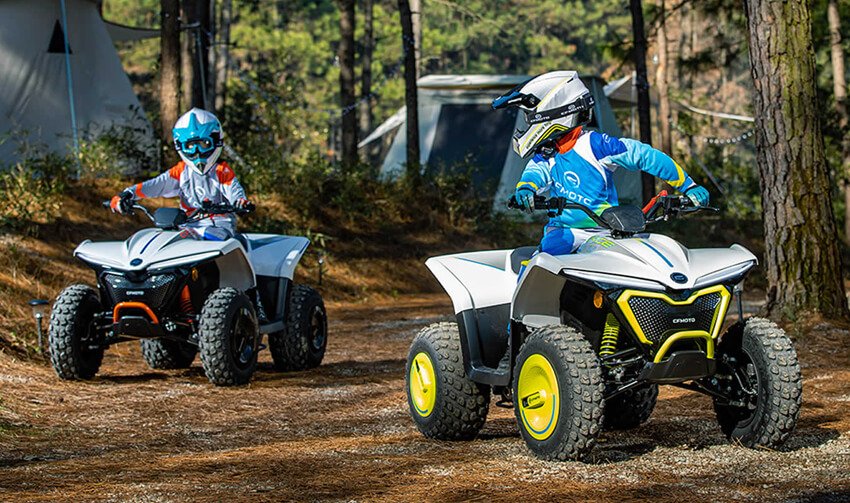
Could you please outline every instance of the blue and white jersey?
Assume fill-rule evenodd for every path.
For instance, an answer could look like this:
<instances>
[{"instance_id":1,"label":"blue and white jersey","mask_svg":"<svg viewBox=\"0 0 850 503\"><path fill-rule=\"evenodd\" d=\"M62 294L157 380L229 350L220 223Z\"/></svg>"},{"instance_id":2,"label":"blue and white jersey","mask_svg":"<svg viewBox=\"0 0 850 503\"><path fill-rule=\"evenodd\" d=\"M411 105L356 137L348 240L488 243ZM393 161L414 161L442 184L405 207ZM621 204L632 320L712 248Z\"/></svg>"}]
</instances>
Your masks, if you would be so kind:
<instances>
[{"instance_id":1,"label":"blue and white jersey","mask_svg":"<svg viewBox=\"0 0 850 503\"><path fill-rule=\"evenodd\" d=\"M526 165L517 187L529 187L539 195L547 195L551 197L563 197L588 207L598 214L610 207L618 204L618 198L613 179L613 172L619 167L632 171L644 171L665 181L682 193L696 184L679 165L664 153L636 140L615 138L603 133L585 132L577 140L573 148L565 153L559 153L548 159L536 154ZM580 210L567 210L549 220L549 226L577 228L595 227L595 223Z\"/></svg>"}]
</instances>

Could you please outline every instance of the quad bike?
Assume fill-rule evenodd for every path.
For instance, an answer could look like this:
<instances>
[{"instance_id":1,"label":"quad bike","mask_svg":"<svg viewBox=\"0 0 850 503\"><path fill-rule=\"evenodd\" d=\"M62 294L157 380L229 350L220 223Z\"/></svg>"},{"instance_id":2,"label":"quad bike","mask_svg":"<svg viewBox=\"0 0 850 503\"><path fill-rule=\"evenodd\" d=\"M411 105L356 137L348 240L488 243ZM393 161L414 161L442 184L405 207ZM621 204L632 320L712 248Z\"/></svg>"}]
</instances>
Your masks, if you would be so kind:
<instances>
[{"instance_id":1,"label":"quad bike","mask_svg":"<svg viewBox=\"0 0 850 503\"><path fill-rule=\"evenodd\" d=\"M630 429L648 420L655 406L659 384L668 384L710 395L721 430L730 440L748 447L776 448L786 440L795 426L801 403L801 376L795 350L785 332L767 319L744 318L741 298L745 276L757 263L756 257L742 246L689 250L669 237L644 232L646 224L664 221L688 213L714 208L694 207L688 198L660 194L644 210L631 206L612 207L598 215L583 206L561 198L536 198L535 208L557 214L568 208L584 211L600 230L573 254L557 256L536 252L536 247L454 254L430 258L425 263L451 297L458 322L432 324L414 338L407 361L406 385L410 412L419 430L430 439L457 440L474 438L485 422L492 393L501 396L497 405L513 407L523 440L538 457L553 460L582 460L589 455L602 429ZM737 299L738 321L720 334L732 300Z\"/></svg>"},{"instance_id":2,"label":"quad bike","mask_svg":"<svg viewBox=\"0 0 850 503\"><path fill-rule=\"evenodd\" d=\"M293 272L309 243L307 238L265 234L240 234L224 241L196 240L193 230L180 227L218 214L250 212L253 208L206 204L190 217L179 208L160 208L153 215L144 207L136 203L132 209L141 211L152 220L157 228L142 229L123 242L82 242L73 254L96 271L97 289L80 283L64 288L55 301L50 318L49 341L52 366L61 379L91 379L98 371L106 348L118 342L140 339L143 356L152 369L189 368L198 352L207 378L216 385L240 385L249 382L256 368L258 352L263 349L262 336L268 333L268 344L277 370L302 370L320 365L327 344L327 316L321 295L312 288L293 283Z\"/></svg>"}]
</instances>

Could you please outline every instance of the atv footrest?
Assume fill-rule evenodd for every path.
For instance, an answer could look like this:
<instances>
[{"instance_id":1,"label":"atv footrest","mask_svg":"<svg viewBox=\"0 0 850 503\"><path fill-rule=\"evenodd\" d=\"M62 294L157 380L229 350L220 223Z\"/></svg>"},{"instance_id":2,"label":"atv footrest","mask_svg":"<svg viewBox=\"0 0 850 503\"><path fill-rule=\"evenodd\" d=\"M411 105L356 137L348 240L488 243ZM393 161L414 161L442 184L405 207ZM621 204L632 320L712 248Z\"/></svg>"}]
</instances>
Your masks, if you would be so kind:
<instances>
[{"instance_id":1,"label":"atv footrest","mask_svg":"<svg viewBox=\"0 0 850 503\"><path fill-rule=\"evenodd\" d=\"M671 353L664 361L657 363L647 363L641 372L638 379L648 381L660 383L676 383L704 377L715 373L716 363L714 359L707 358L706 353L698 350L686 350Z\"/></svg>"},{"instance_id":2,"label":"atv footrest","mask_svg":"<svg viewBox=\"0 0 850 503\"><path fill-rule=\"evenodd\" d=\"M149 338L161 337L166 335L160 325L153 323L145 317L139 316L128 315L122 317L114 324L112 329L114 337Z\"/></svg>"}]
</instances>

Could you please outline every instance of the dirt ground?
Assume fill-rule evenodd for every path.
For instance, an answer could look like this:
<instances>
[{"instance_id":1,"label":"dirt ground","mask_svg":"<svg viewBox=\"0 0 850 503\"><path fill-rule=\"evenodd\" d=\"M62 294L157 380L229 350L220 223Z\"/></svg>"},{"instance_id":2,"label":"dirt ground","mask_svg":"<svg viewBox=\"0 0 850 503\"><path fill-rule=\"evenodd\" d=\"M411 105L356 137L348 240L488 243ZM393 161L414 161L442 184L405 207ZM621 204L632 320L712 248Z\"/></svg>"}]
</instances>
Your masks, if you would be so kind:
<instances>
[{"instance_id":1,"label":"dirt ground","mask_svg":"<svg viewBox=\"0 0 850 503\"><path fill-rule=\"evenodd\" d=\"M850 368L849 333L838 331L799 348L805 378L803 411L795 433L781 452L748 449L728 444L716 425L708 397L670 387L663 388L655 413L647 424L630 432L604 433L590 463L551 463L532 457L519 436L512 411L492 406L488 422L476 441L448 443L427 440L419 434L408 414L404 390L404 361L411 339L419 329L452 313L446 296L429 295L375 304L336 303L329 305L330 339L324 365L307 373L273 373L268 352L263 352L260 369L249 387L225 389L212 387L198 364L186 371L150 371L143 363L137 344L119 345L109 350L101 373L93 382L61 383L47 365L0 356L0 501L233 501L331 500L346 501L521 501L652 500L656 502L711 501L850 501Z\"/></svg>"}]
</instances>

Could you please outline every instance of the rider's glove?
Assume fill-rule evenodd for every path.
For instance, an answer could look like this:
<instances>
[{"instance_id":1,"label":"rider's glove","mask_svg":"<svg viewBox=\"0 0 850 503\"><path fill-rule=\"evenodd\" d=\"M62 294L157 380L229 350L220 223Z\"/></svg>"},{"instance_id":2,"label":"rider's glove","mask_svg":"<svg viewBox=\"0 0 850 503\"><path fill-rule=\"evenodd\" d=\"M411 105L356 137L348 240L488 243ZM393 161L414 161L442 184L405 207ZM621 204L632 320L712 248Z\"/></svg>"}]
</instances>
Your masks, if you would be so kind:
<instances>
[{"instance_id":1,"label":"rider's glove","mask_svg":"<svg viewBox=\"0 0 850 503\"><path fill-rule=\"evenodd\" d=\"M125 214L130 212L135 201L135 197L131 191L125 190L119 195L113 197L110 202L110 207L112 211L116 213Z\"/></svg>"},{"instance_id":2,"label":"rider's glove","mask_svg":"<svg viewBox=\"0 0 850 503\"><path fill-rule=\"evenodd\" d=\"M236 201L235 206L236 208L241 209L245 209L245 208L250 206L251 204L249 200L245 198L241 198Z\"/></svg>"},{"instance_id":3,"label":"rider's glove","mask_svg":"<svg viewBox=\"0 0 850 503\"><path fill-rule=\"evenodd\" d=\"M527 186L523 186L516 189L515 194L515 199L520 209L529 212L533 211L534 207L534 201L535 191Z\"/></svg>"},{"instance_id":4,"label":"rider's glove","mask_svg":"<svg viewBox=\"0 0 850 503\"><path fill-rule=\"evenodd\" d=\"M684 192L687 197L692 201L695 206L707 206L709 203L710 196L708 191L703 187L699 185L694 185L688 189Z\"/></svg>"}]
</instances>

